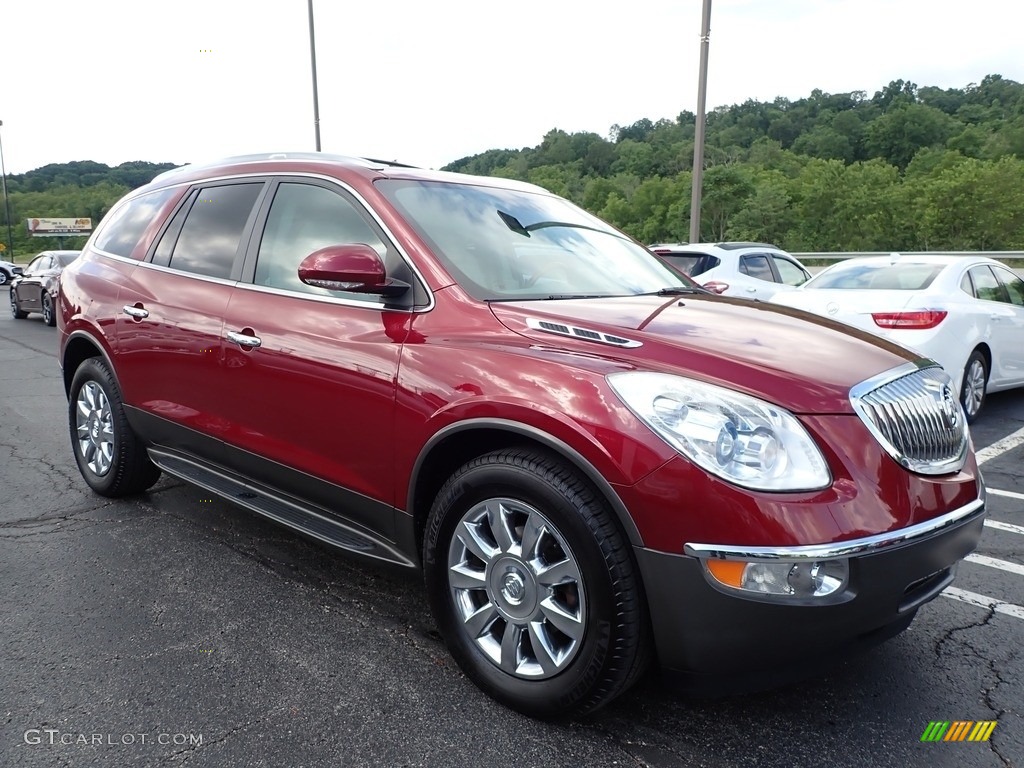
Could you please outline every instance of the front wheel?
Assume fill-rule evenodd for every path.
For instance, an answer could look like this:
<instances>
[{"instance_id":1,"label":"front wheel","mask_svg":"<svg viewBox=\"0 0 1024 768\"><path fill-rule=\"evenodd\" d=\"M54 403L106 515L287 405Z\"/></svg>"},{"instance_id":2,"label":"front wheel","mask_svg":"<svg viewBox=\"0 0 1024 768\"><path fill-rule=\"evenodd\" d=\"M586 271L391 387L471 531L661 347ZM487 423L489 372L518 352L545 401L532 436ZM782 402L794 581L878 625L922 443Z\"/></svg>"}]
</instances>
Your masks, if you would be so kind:
<instances>
[{"instance_id":1,"label":"front wheel","mask_svg":"<svg viewBox=\"0 0 1024 768\"><path fill-rule=\"evenodd\" d=\"M493 698L530 716L551 718L593 711L626 690L637 678L648 660L648 620L640 580L630 552L605 502L570 469L556 459L528 449L510 449L487 454L464 465L445 483L430 512L424 543L425 576L433 613L450 651L467 676Z\"/></svg>"},{"instance_id":2,"label":"front wheel","mask_svg":"<svg viewBox=\"0 0 1024 768\"><path fill-rule=\"evenodd\" d=\"M960 398L968 423L973 423L980 412L984 403L989 372L985 357L980 350L974 350L971 355L965 367L962 380Z\"/></svg>"},{"instance_id":3,"label":"front wheel","mask_svg":"<svg viewBox=\"0 0 1024 768\"><path fill-rule=\"evenodd\" d=\"M19 320L24 319L28 316L28 313L21 311L18 305L16 294L14 288L11 288L9 292L10 309L12 317Z\"/></svg>"},{"instance_id":4,"label":"front wheel","mask_svg":"<svg viewBox=\"0 0 1024 768\"><path fill-rule=\"evenodd\" d=\"M51 297L48 293L44 293L42 299L42 315L44 323L48 326L53 327L56 325L56 318L54 310L53 301Z\"/></svg>"},{"instance_id":5,"label":"front wheel","mask_svg":"<svg viewBox=\"0 0 1024 768\"><path fill-rule=\"evenodd\" d=\"M118 497L141 492L152 486L159 479L160 471L149 459L144 446L132 430L127 420L118 383L104 361L99 358L88 358L79 366L74 375L69 395L69 426L74 455L81 474L91 488L101 496Z\"/></svg>"}]
</instances>

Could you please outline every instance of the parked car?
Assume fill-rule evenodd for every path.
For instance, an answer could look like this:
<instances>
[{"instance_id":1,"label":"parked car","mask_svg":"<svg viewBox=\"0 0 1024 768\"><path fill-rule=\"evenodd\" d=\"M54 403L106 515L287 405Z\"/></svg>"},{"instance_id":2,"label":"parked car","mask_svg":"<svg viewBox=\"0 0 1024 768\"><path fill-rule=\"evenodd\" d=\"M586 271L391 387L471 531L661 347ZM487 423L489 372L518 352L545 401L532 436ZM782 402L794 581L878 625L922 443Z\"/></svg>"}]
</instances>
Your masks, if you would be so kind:
<instances>
[{"instance_id":1,"label":"parked car","mask_svg":"<svg viewBox=\"0 0 1024 768\"><path fill-rule=\"evenodd\" d=\"M715 244L660 244L649 246L656 255L677 270L693 278L705 288L717 294L763 300L768 300L779 291L787 291L810 279L811 275L797 259L787 252L769 244L742 242L724 242Z\"/></svg>"},{"instance_id":2,"label":"parked car","mask_svg":"<svg viewBox=\"0 0 1024 768\"><path fill-rule=\"evenodd\" d=\"M999 261L981 257L894 254L890 257L863 257L844 260L823 271L797 291L776 295L772 301L826 316L888 338L940 363L954 382L968 421L973 421L981 410L987 393L1024 386L1024 281Z\"/></svg>"},{"instance_id":3,"label":"parked car","mask_svg":"<svg viewBox=\"0 0 1024 768\"><path fill-rule=\"evenodd\" d=\"M0 286L3 286L9 283L14 276L22 272L22 267L8 261L0 260Z\"/></svg>"},{"instance_id":4,"label":"parked car","mask_svg":"<svg viewBox=\"0 0 1024 768\"><path fill-rule=\"evenodd\" d=\"M557 717L594 710L630 687L651 659L690 685L726 686L806 670L808 658L831 660L853 646L880 641L906 628L920 608L952 581L955 564L973 550L982 531L985 493L953 386L941 368L904 349L840 325L765 303L724 298L698 289L636 242L567 201L526 183L417 169L317 153L246 157L168 172L122 199L101 222L80 257L62 275L59 306L60 350L74 458L88 486L112 498L147 490L163 471L346 552L424 572L427 599L448 648L468 677L494 698L531 715Z\"/></svg>"},{"instance_id":5,"label":"parked car","mask_svg":"<svg viewBox=\"0 0 1024 768\"><path fill-rule=\"evenodd\" d=\"M50 326L56 326L55 304L58 280L62 270L78 257L80 251L75 250L41 251L24 269L22 273L15 276L11 282L9 297L12 316L16 319L24 319L32 312L41 313L46 324Z\"/></svg>"}]
</instances>

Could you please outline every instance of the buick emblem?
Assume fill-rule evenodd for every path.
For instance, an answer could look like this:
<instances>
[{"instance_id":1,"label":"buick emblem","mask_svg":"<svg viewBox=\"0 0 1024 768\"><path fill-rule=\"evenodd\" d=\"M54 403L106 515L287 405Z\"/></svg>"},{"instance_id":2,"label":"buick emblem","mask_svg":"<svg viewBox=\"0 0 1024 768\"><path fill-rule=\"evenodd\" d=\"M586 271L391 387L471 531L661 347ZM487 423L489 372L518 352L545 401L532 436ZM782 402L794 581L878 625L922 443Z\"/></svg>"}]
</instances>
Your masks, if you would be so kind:
<instances>
[{"instance_id":1,"label":"buick emblem","mask_svg":"<svg viewBox=\"0 0 1024 768\"><path fill-rule=\"evenodd\" d=\"M518 604L522 601L525 591L525 584L520 575L511 571L504 576L502 584L502 589L504 596L509 603Z\"/></svg>"},{"instance_id":2,"label":"buick emblem","mask_svg":"<svg viewBox=\"0 0 1024 768\"><path fill-rule=\"evenodd\" d=\"M960 408L958 403L953 395L951 387L947 384L942 387L940 405L943 417L946 422L948 428L952 429L958 427Z\"/></svg>"},{"instance_id":3,"label":"buick emblem","mask_svg":"<svg viewBox=\"0 0 1024 768\"><path fill-rule=\"evenodd\" d=\"M839 309L839 305L834 302L829 302L826 307L827 314L830 316L834 316L838 313Z\"/></svg>"}]
</instances>

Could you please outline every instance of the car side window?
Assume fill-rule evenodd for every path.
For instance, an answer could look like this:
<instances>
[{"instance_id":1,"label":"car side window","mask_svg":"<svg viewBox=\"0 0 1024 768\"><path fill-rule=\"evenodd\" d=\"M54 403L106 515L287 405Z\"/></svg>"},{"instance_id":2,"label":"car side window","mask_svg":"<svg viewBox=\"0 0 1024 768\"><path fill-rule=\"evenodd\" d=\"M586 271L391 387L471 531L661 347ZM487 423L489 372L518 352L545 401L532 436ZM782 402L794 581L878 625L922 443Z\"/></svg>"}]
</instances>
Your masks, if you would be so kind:
<instances>
[{"instance_id":1,"label":"car side window","mask_svg":"<svg viewBox=\"0 0 1024 768\"><path fill-rule=\"evenodd\" d=\"M994 267L993 269L1008 294L1010 303L1015 305L1024 307L1024 280L1008 270L1002 268Z\"/></svg>"},{"instance_id":2,"label":"car side window","mask_svg":"<svg viewBox=\"0 0 1024 768\"><path fill-rule=\"evenodd\" d=\"M772 256L774 263L783 284L794 286L800 285L808 280L810 276L796 264L786 258L779 256Z\"/></svg>"},{"instance_id":3,"label":"car side window","mask_svg":"<svg viewBox=\"0 0 1024 768\"><path fill-rule=\"evenodd\" d=\"M255 202L264 185L260 182L207 187L199 190L192 203L170 255L169 266L174 269L201 275L226 279L230 276L242 235ZM173 236L169 229L164 236L164 240ZM163 239L157 252L165 249Z\"/></svg>"},{"instance_id":4,"label":"car side window","mask_svg":"<svg viewBox=\"0 0 1024 768\"><path fill-rule=\"evenodd\" d=\"M40 256L34 260L25 268L24 273L27 274L35 274L43 271L49 268L50 258L49 256Z\"/></svg>"},{"instance_id":5,"label":"car side window","mask_svg":"<svg viewBox=\"0 0 1024 768\"><path fill-rule=\"evenodd\" d=\"M146 229L158 214L161 208L176 191L173 187L138 196L122 204L101 222L101 228L94 241L94 248L125 257L130 257Z\"/></svg>"},{"instance_id":6,"label":"car side window","mask_svg":"<svg viewBox=\"0 0 1024 768\"><path fill-rule=\"evenodd\" d=\"M310 254L329 245L363 243L373 248L381 257L389 274L395 265L389 264L387 247L355 203L333 190L317 185L285 182L279 185L270 208L259 249L253 282L257 285L316 295L338 296L339 292L307 285L298 279L298 265ZM360 299L375 302L379 297L361 295Z\"/></svg>"},{"instance_id":7,"label":"car side window","mask_svg":"<svg viewBox=\"0 0 1024 768\"><path fill-rule=\"evenodd\" d=\"M965 272L960 283L960 290L972 297L976 297L972 281L969 272Z\"/></svg>"},{"instance_id":8,"label":"car side window","mask_svg":"<svg viewBox=\"0 0 1024 768\"><path fill-rule=\"evenodd\" d=\"M970 275L975 287L975 294L979 300L1007 302L1007 299L999 282L992 270L987 266L978 266L970 269Z\"/></svg>"},{"instance_id":9,"label":"car side window","mask_svg":"<svg viewBox=\"0 0 1024 768\"><path fill-rule=\"evenodd\" d=\"M763 254L751 254L742 256L740 263L740 272L753 278L771 282L775 282L774 274L771 269L767 256Z\"/></svg>"}]
</instances>

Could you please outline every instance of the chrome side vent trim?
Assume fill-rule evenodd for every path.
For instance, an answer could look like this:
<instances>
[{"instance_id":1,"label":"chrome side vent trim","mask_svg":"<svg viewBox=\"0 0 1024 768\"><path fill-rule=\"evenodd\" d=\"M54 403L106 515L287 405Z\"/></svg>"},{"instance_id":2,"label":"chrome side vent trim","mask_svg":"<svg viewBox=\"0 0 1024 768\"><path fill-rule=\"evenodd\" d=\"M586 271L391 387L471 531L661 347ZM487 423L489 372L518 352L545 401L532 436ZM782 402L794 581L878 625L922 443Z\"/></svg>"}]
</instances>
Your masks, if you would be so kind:
<instances>
[{"instance_id":1,"label":"chrome side vent trim","mask_svg":"<svg viewBox=\"0 0 1024 768\"><path fill-rule=\"evenodd\" d=\"M526 324L532 329L552 334L586 340L622 348L636 348L642 346L642 342L586 328L550 321L533 318L526 318Z\"/></svg>"},{"instance_id":2,"label":"chrome side vent trim","mask_svg":"<svg viewBox=\"0 0 1024 768\"><path fill-rule=\"evenodd\" d=\"M850 399L855 411L884 449L902 466L914 472L930 475L947 474L959 471L965 464L969 442L966 419L950 379L940 367L929 361L920 364L908 363L857 385L850 391Z\"/></svg>"}]
</instances>

